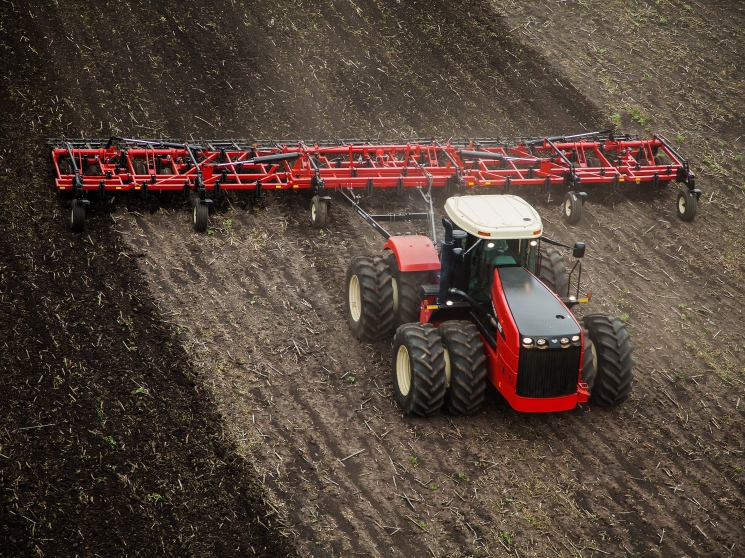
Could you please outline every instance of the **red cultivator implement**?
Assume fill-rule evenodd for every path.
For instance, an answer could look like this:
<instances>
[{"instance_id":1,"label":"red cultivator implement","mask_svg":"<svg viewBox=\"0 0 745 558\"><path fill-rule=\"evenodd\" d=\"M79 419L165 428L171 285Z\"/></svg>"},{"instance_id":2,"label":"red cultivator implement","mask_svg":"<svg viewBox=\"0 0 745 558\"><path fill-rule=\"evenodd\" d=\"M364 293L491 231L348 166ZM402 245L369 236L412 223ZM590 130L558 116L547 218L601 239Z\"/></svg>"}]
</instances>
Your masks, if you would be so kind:
<instances>
[{"instance_id":1,"label":"red cultivator implement","mask_svg":"<svg viewBox=\"0 0 745 558\"><path fill-rule=\"evenodd\" d=\"M573 136L526 139L510 143L494 139L452 139L447 142L412 140L406 143L372 143L355 140L317 143L309 146L302 142L200 140L187 142L117 138L103 139L53 139L49 141L57 175L56 189L72 192L71 228L82 232L88 196L93 194L103 199L109 192L138 191L144 197L151 191L182 191L186 198L193 190L198 196L194 211L194 226L199 232L206 229L209 204L224 190L249 190L260 196L263 189L310 189L315 195L311 210L313 222L323 227L330 201L329 192L338 189L358 210L356 189L371 194L374 188L392 188L401 193L410 188L426 189L425 200L433 187L443 187L450 193L481 187L493 187L507 194L512 188L523 186L562 187L566 192L563 205L563 216L570 225L579 222L586 193L579 190L587 185L605 185L617 189L628 183L644 184L654 188L673 180L684 184L677 197L677 211L680 218L688 222L695 217L700 190L695 189L695 178L684 158L659 134L645 140L599 132ZM424 218L429 214L409 214L390 218Z\"/></svg>"}]
</instances>

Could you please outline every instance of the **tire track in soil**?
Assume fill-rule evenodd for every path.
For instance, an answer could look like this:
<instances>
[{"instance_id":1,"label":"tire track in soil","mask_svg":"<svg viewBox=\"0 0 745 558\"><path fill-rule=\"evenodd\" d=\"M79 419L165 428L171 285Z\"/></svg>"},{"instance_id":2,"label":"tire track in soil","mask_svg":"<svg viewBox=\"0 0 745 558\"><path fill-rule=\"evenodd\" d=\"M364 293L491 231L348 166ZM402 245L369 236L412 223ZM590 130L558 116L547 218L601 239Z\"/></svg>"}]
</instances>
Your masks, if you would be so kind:
<instances>
[{"instance_id":1,"label":"tire track in soil","mask_svg":"<svg viewBox=\"0 0 745 558\"><path fill-rule=\"evenodd\" d=\"M392 511L385 501L381 501L380 495L375 495L361 483L346 483L341 486L347 487L347 492L363 494L368 502L376 502L374 507L380 516L390 515ZM319 270L319 275L330 285L338 285L338 279L339 275L343 276L348 262L348 253L344 257L339 254L335 261L335 266L322 266ZM337 308L337 315L344 315L345 310L343 288L341 292L338 288L320 292L319 296L323 297L326 304L330 303ZM304 404L304 400L296 398L296 402L302 405L310 415L317 417L318 422L325 422L331 431L336 425L345 423L342 416L330 418L326 416L324 421L316 409ZM338 218L334 223L335 227L351 236L355 237L357 232L350 224L347 212L338 212ZM285 210L285 214L289 220L303 214L302 201L294 199L288 203L289 208ZM364 545L356 549L362 551L366 548L373 548L381 545L384 541L380 540L380 532L376 536L370 536L369 531L364 531L372 545ZM312 228L301 224L294 233L299 234L296 239L302 238L314 232ZM362 239L353 242L356 246L352 247L352 251L359 251L360 245L370 252L370 243L367 237L363 239L367 241L363 243ZM352 476L358 474L362 467L354 460L346 466ZM417 551L416 547L409 548L398 539L396 543L398 550L404 553ZM369 399L377 399L377 403L382 406L390 403L377 397L377 393L365 398L369 403ZM340 512L343 518L351 522L347 514L354 513L349 507ZM327 445L333 448L339 447L330 437L324 437ZM370 476L377 476L376 481L387 480L379 478L385 474L379 470L376 475L374 471ZM358 434L370 436L358 423ZM365 523L365 517L355 517L355 524ZM372 447L369 443L366 451L371 452ZM340 455L340 451L334 451L335 455ZM360 407L360 411L365 403L363 402ZM395 472L395 465L391 464ZM354 531L348 534L355 535ZM352 217L357 220L356 215ZM348 246L346 252L350 251ZM332 500L329 504L333 506ZM352 526L352 531L356 528ZM363 516L367 514L362 512Z\"/></svg>"}]
</instances>

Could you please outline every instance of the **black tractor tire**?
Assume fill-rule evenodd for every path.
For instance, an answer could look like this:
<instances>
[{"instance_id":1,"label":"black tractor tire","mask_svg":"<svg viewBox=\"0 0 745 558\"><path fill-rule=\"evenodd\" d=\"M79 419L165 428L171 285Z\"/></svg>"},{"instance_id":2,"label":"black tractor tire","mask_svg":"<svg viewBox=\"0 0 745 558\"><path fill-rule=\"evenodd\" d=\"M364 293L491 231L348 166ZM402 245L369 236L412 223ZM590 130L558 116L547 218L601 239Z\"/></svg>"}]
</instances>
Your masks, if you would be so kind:
<instances>
[{"instance_id":1,"label":"black tractor tire","mask_svg":"<svg viewBox=\"0 0 745 558\"><path fill-rule=\"evenodd\" d=\"M360 341L376 342L391 333L393 326L393 279L385 259L379 256L371 257L354 257L349 264L346 276L346 297L348 309L348 324L355 338Z\"/></svg>"},{"instance_id":2,"label":"black tractor tire","mask_svg":"<svg viewBox=\"0 0 745 558\"><path fill-rule=\"evenodd\" d=\"M208 223L209 206L198 199L195 203L193 211L193 227L196 232L202 232L206 231Z\"/></svg>"},{"instance_id":3,"label":"black tractor tire","mask_svg":"<svg viewBox=\"0 0 745 558\"><path fill-rule=\"evenodd\" d=\"M568 297L569 280L565 263L561 254L558 250L550 246L541 249L540 260L540 267L537 274L540 280L551 290L561 297Z\"/></svg>"},{"instance_id":4,"label":"black tractor tire","mask_svg":"<svg viewBox=\"0 0 745 558\"><path fill-rule=\"evenodd\" d=\"M427 417L436 413L442 408L446 391L446 379L444 351L438 331L431 324L415 323L400 326L395 334L392 360L394 393L397 402L404 414Z\"/></svg>"},{"instance_id":5,"label":"black tractor tire","mask_svg":"<svg viewBox=\"0 0 745 558\"><path fill-rule=\"evenodd\" d=\"M327 203L318 196L313 196L311 200L311 205L310 209L311 221L314 227L321 228L326 226L328 210Z\"/></svg>"},{"instance_id":6,"label":"black tractor tire","mask_svg":"<svg viewBox=\"0 0 745 558\"><path fill-rule=\"evenodd\" d=\"M70 218L70 230L73 232L80 233L84 231L85 213L86 213L85 206L81 200L73 199L71 203Z\"/></svg>"},{"instance_id":7,"label":"black tractor tire","mask_svg":"<svg viewBox=\"0 0 745 558\"><path fill-rule=\"evenodd\" d=\"M687 222L693 221L696 215L698 199L695 193L689 190L680 189L678 194L676 207L677 209L677 214L680 219Z\"/></svg>"},{"instance_id":8,"label":"black tractor tire","mask_svg":"<svg viewBox=\"0 0 745 558\"><path fill-rule=\"evenodd\" d=\"M631 392L634 375L633 370L633 351L629 335L623 322L617 317L602 315L590 315L583 318L584 327L588 330L589 336L593 344L596 364L596 375L595 382L590 394L590 403L602 406L613 406L621 403L626 400Z\"/></svg>"},{"instance_id":9,"label":"black tractor tire","mask_svg":"<svg viewBox=\"0 0 745 558\"><path fill-rule=\"evenodd\" d=\"M588 391L591 393L594 386L597 375L596 358L594 344L587 329L584 329L584 342L583 363L580 376L580 380L586 383L588 387Z\"/></svg>"},{"instance_id":10,"label":"black tractor tire","mask_svg":"<svg viewBox=\"0 0 745 558\"><path fill-rule=\"evenodd\" d=\"M448 413L455 415L469 415L479 411L485 398L487 370L486 372L484 348L479 331L473 323L468 321L448 321L442 323L438 328L444 350L445 365L446 369L447 387L444 400L444 410Z\"/></svg>"},{"instance_id":11,"label":"black tractor tire","mask_svg":"<svg viewBox=\"0 0 745 558\"><path fill-rule=\"evenodd\" d=\"M394 323L393 328L395 329L404 324L409 323L419 322L421 305L420 290L421 285L429 282L429 272L400 272L395 253L391 253L387 256L386 260L393 276L394 312Z\"/></svg>"},{"instance_id":12,"label":"black tractor tire","mask_svg":"<svg viewBox=\"0 0 745 558\"><path fill-rule=\"evenodd\" d=\"M576 194L573 190L566 193L562 207L562 214L565 221L570 225L574 225L580 222L582 215L583 205L581 197Z\"/></svg>"}]
</instances>

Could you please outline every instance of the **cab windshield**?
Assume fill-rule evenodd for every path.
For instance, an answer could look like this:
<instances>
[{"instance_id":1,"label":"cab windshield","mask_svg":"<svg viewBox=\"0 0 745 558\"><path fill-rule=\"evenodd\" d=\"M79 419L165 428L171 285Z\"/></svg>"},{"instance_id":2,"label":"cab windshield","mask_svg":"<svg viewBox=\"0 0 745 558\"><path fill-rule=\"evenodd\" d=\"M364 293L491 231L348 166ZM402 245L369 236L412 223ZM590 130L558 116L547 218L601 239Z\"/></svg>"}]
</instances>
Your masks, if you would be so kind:
<instances>
[{"instance_id":1,"label":"cab windshield","mask_svg":"<svg viewBox=\"0 0 745 558\"><path fill-rule=\"evenodd\" d=\"M472 243L465 258L465 267L469 275L468 288L468 294L476 300L483 303L491 299L491 286L496 268L521 266L531 270L534 263L534 251L529 239L513 240L501 240L478 239L471 236Z\"/></svg>"}]
</instances>

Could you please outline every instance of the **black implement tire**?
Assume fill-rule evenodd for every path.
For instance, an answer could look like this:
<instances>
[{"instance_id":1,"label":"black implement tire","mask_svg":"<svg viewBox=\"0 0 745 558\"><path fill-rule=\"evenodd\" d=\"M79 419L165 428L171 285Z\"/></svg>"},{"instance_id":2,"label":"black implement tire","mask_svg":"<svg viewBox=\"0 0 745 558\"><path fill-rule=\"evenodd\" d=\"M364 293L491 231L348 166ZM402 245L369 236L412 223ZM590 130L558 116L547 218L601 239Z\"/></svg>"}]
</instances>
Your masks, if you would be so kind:
<instances>
[{"instance_id":1,"label":"black implement tire","mask_svg":"<svg viewBox=\"0 0 745 558\"><path fill-rule=\"evenodd\" d=\"M311 200L311 206L310 211L312 224L316 227L321 228L326 227L328 207L325 201L319 198L319 196L313 196Z\"/></svg>"},{"instance_id":2,"label":"black implement tire","mask_svg":"<svg viewBox=\"0 0 745 558\"><path fill-rule=\"evenodd\" d=\"M626 400L632 390L633 372L633 351L630 341L630 337L623 322L619 318L603 315L590 315L582 319L593 343L597 374L590 398L590 402L602 406L611 406L619 404Z\"/></svg>"},{"instance_id":3,"label":"black implement tire","mask_svg":"<svg viewBox=\"0 0 745 558\"><path fill-rule=\"evenodd\" d=\"M419 291L422 284L429 283L429 272L400 272L395 253L391 253L387 256L386 260L393 276L394 312L394 329L404 324L409 323L419 322L420 316L421 299Z\"/></svg>"},{"instance_id":4,"label":"black implement tire","mask_svg":"<svg viewBox=\"0 0 745 558\"><path fill-rule=\"evenodd\" d=\"M208 223L208 217L209 211L208 204L203 203L201 200L196 200L193 211L193 227L196 232L202 232L206 231Z\"/></svg>"},{"instance_id":5,"label":"black implement tire","mask_svg":"<svg viewBox=\"0 0 745 558\"><path fill-rule=\"evenodd\" d=\"M593 342L587 329L584 329L584 343L583 362L580 379L587 384L589 393L591 393L595 383L597 372L595 350Z\"/></svg>"},{"instance_id":6,"label":"black implement tire","mask_svg":"<svg viewBox=\"0 0 745 558\"><path fill-rule=\"evenodd\" d=\"M696 194L689 190L680 189L678 194L676 207L677 209L677 214L680 219L687 222L693 221L697 212L697 204L698 200Z\"/></svg>"},{"instance_id":7,"label":"black implement tire","mask_svg":"<svg viewBox=\"0 0 745 558\"><path fill-rule=\"evenodd\" d=\"M393 289L391 272L384 258L379 256L371 257L354 257L349 264L346 276L346 296L348 312L348 324L355 338L361 341L376 341L391 333L393 322Z\"/></svg>"},{"instance_id":8,"label":"black implement tire","mask_svg":"<svg viewBox=\"0 0 745 558\"><path fill-rule=\"evenodd\" d=\"M559 251L550 246L541 249L540 268L537 275L546 286L561 297L568 296L569 279L563 258Z\"/></svg>"},{"instance_id":9,"label":"black implement tire","mask_svg":"<svg viewBox=\"0 0 745 558\"><path fill-rule=\"evenodd\" d=\"M394 337L393 358L393 381L396 400L402 411L407 415L430 416L440 410L443 404L446 390L446 380L444 352L438 331L431 324L413 323L399 327Z\"/></svg>"},{"instance_id":10,"label":"black implement tire","mask_svg":"<svg viewBox=\"0 0 745 558\"><path fill-rule=\"evenodd\" d=\"M571 225L577 224L581 219L583 206L581 197L577 195L573 190L566 193L562 207L562 214L566 222Z\"/></svg>"},{"instance_id":11,"label":"black implement tire","mask_svg":"<svg viewBox=\"0 0 745 558\"><path fill-rule=\"evenodd\" d=\"M73 199L71 203L70 218L70 231L79 233L84 231L85 211L85 206L81 200Z\"/></svg>"},{"instance_id":12,"label":"black implement tire","mask_svg":"<svg viewBox=\"0 0 745 558\"><path fill-rule=\"evenodd\" d=\"M468 321L448 321L441 324L438 328L445 354L446 382L447 387L444 402L444 410L450 414L459 415L469 415L478 411L483 403L486 389L486 374L484 348L479 331L475 325Z\"/></svg>"}]
</instances>

